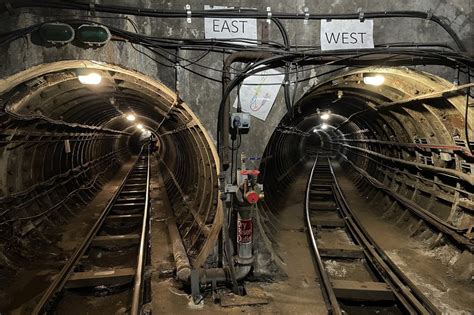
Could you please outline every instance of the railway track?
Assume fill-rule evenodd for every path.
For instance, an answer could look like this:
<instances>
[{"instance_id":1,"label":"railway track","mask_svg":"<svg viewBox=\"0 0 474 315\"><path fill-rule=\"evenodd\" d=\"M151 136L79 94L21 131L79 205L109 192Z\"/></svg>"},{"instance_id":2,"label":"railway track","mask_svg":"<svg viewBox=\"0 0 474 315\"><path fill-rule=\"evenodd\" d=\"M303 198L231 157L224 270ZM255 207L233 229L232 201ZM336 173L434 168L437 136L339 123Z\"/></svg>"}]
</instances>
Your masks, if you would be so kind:
<instances>
[{"instance_id":1,"label":"railway track","mask_svg":"<svg viewBox=\"0 0 474 315\"><path fill-rule=\"evenodd\" d=\"M144 268L147 260L148 250L149 204L150 164L147 150L144 146L138 156L137 160L124 179L113 197L107 205L83 241L54 280L34 309L33 314L117 314L139 314L145 298Z\"/></svg>"},{"instance_id":2,"label":"railway track","mask_svg":"<svg viewBox=\"0 0 474 315\"><path fill-rule=\"evenodd\" d=\"M382 251L368 234L359 221L353 214L343 195L333 171L329 157L318 154L313 165L307 186L305 200L305 214L309 240L313 251L316 268L320 278L322 291L329 314L441 314L439 310L428 300Z\"/></svg>"}]
</instances>

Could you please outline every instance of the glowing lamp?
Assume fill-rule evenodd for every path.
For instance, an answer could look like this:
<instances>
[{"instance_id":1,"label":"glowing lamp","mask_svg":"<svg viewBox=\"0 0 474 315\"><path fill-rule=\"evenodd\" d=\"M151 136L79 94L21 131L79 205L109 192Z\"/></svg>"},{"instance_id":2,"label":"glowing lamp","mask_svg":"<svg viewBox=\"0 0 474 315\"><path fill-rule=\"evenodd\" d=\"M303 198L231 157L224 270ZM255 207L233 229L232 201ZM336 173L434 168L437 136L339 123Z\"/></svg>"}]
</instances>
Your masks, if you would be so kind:
<instances>
[{"instance_id":1,"label":"glowing lamp","mask_svg":"<svg viewBox=\"0 0 474 315\"><path fill-rule=\"evenodd\" d=\"M363 79L364 83L368 85L379 86L383 84L385 80L384 76L379 74L374 75L372 74L364 74Z\"/></svg>"},{"instance_id":2,"label":"glowing lamp","mask_svg":"<svg viewBox=\"0 0 474 315\"><path fill-rule=\"evenodd\" d=\"M89 73L80 74L78 75L78 79L82 84L89 85L96 85L100 83L102 79L101 75L95 72L91 72Z\"/></svg>"}]
</instances>

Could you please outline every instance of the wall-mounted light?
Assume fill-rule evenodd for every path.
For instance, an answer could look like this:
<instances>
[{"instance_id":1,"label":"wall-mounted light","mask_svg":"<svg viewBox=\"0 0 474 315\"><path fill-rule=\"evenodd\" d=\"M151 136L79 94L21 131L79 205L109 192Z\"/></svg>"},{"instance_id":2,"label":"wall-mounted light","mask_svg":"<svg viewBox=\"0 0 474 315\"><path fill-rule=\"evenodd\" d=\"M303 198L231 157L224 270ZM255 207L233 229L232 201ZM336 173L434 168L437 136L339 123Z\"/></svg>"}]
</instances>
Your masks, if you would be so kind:
<instances>
[{"instance_id":1,"label":"wall-mounted light","mask_svg":"<svg viewBox=\"0 0 474 315\"><path fill-rule=\"evenodd\" d=\"M54 45L63 45L73 41L75 35L75 31L70 25L62 23L45 23L40 26L38 33L44 42Z\"/></svg>"},{"instance_id":2,"label":"wall-mounted light","mask_svg":"<svg viewBox=\"0 0 474 315\"><path fill-rule=\"evenodd\" d=\"M325 123L324 122L321 126L322 131L323 130L326 130L328 127L329 126Z\"/></svg>"},{"instance_id":3,"label":"wall-mounted light","mask_svg":"<svg viewBox=\"0 0 474 315\"><path fill-rule=\"evenodd\" d=\"M313 133L317 133L318 131L317 127L316 129L315 127L313 130Z\"/></svg>"},{"instance_id":4,"label":"wall-mounted light","mask_svg":"<svg viewBox=\"0 0 474 315\"><path fill-rule=\"evenodd\" d=\"M379 74L365 74L364 73L363 78L364 83L368 85L379 86L383 84L385 80L384 76Z\"/></svg>"},{"instance_id":5,"label":"wall-mounted light","mask_svg":"<svg viewBox=\"0 0 474 315\"><path fill-rule=\"evenodd\" d=\"M328 113L324 113L319 117L323 120L328 120L330 118L330 114Z\"/></svg>"},{"instance_id":6,"label":"wall-mounted light","mask_svg":"<svg viewBox=\"0 0 474 315\"><path fill-rule=\"evenodd\" d=\"M137 128L141 130L145 129L144 128L143 124L140 124L140 123L136 125Z\"/></svg>"},{"instance_id":7,"label":"wall-mounted light","mask_svg":"<svg viewBox=\"0 0 474 315\"><path fill-rule=\"evenodd\" d=\"M101 82L102 78L102 77L99 73L95 72L93 72L79 71L78 76L77 76L79 81L83 84L88 85L97 85Z\"/></svg>"},{"instance_id":8,"label":"wall-mounted light","mask_svg":"<svg viewBox=\"0 0 474 315\"><path fill-rule=\"evenodd\" d=\"M126 117L126 119L130 121L134 121L136 120L136 116L133 114L128 114Z\"/></svg>"},{"instance_id":9,"label":"wall-mounted light","mask_svg":"<svg viewBox=\"0 0 474 315\"><path fill-rule=\"evenodd\" d=\"M111 37L111 33L107 27L101 25L89 24L85 24L78 27L76 31L76 39L80 42L88 46L100 46L105 45L109 41Z\"/></svg>"}]
</instances>

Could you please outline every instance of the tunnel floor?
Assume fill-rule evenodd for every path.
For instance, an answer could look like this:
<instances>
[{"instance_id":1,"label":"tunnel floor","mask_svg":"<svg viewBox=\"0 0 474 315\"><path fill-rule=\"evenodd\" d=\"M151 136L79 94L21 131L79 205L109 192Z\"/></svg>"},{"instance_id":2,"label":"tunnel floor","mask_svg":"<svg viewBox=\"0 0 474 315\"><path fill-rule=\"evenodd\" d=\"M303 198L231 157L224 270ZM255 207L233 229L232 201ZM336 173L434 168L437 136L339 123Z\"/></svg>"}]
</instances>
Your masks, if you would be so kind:
<instances>
[{"instance_id":1,"label":"tunnel floor","mask_svg":"<svg viewBox=\"0 0 474 315\"><path fill-rule=\"evenodd\" d=\"M153 301L153 309L160 313L169 314L193 314L198 310L210 314L323 314L327 312L314 266L305 230L303 204L308 172L312 163L308 161L301 169L300 173L286 194L287 198L279 211L278 218L281 224L276 238L278 254L284 259L287 279L273 282L247 282L245 285L248 295L240 300L229 291L223 294L236 304L257 303L256 305L249 305L225 307L215 304L209 295L200 305L194 305L190 297L178 282L174 281L171 272L173 261L169 240L163 241L166 236L166 225L161 223L165 216L157 214L156 223L155 238L160 245L156 250L159 262L156 266L158 271L153 281L153 295L157 297ZM352 208L370 234L396 264L444 314L469 314L474 305L473 288L468 284L460 283L450 277L447 263L443 261L443 247L433 251L427 250L420 240L408 237L404 229L377 215L377 205L368 204L366 199L356 188L347 173L343 171L337 162L332 162L341 187ZM332 267L333 273L346 273L345 266L335 263Z\"/></svg>"},{"instance_id":2,"label":"tunnel floor","mask_svg":"<svg viewBox=\"0 0 474 315\"><path fill-rule=\"evenodd\" d=\"M409 278L438 308L444 314L469 314L474 307L474 289L472 285L463 284L453 279L448 270L449 262L449 255L446 247L442 246L432 250L428 250L422 241L409 237L406 231L400 224L396 225L391 220L382 218L380 210L375 203L368 203L366 198L355 187L352 181L338 163L334 162L334 171L345 196L356 214L370 234L386 253Z\"/></svg>"},{"instance_id":3,"label":"tunnel floor","mask_svg":"<svg viewBox=\"0 0 474 315\"><path fill-rule=\"evenodd\" d=\"M247 296L241 297L235 296L228 290L224 290L220 297L226 307L215 303L209 293L200 304L195 305L189 294L189 289L174 280L174 262L171 243L166 224L166 208L170 206L161 175L158 171L153 172L151 183L152 214L151 219L151 268L148 272L151 276L151 301L147 307L157 314L193 314L198 311L208 314L324 314L326 309L308 242L304 221L304 197L308 174L312 164L309 160L304 166L286 194L286 199L277 215L280 225L276 237L278 254L282 257L285 264L286 279L272 282L245 282ZM333 161L334 169L340 185L351 207L370 234L386 253L402 270L444 314L469 314L469 310L473 308L474 295L472 286L455 281L449 275L448 266L449 262L443 262L443 246L435 250L427 250L420 240L408 237L405 230L377 214L377 205L368 203L366 198L357 190L349 176L337 162ZM104 206L132 164L129 160L96 197L83 212L63 227L53 248L59 248L62 256L55 261L50 259L51 265L39 265L18 273L21 275L10 289L17 298L9 301L9 309L17 309L11 314L26 314L30 303L34 298L49 282L66 257L72 250ZM346 273L345 266L335 263L332 267L333 273ZM152 170L158 169L158 162L153 159ZM81 305L76 305L77 315L82 313ZM101 314L102 311L89 314ZM68 314L71 309L68 304Z\"/></svg>"},{"instance_id":4,"label":"tunnel floor","mask_svg":"<svg viewBox=\"0 0 474 315\"><path fill-rule=\"evenodd\" d=\"M99 214L109 201L111 197L118 187L130 168L133 164L134 158L123 164L120 170L117 171L114 177L103 186L101 190L89 204L83 208L81 212L53 234L48 235L50 239L58 240L42 251L43 257L39 258L28 263L28 267L23 270L19 270L12 280L9 284L8 291L5 296L0 298L0 309L13 314L30 314L35 302L52 281L61 268L95 222Z\"/></svg>"}]
</instances>

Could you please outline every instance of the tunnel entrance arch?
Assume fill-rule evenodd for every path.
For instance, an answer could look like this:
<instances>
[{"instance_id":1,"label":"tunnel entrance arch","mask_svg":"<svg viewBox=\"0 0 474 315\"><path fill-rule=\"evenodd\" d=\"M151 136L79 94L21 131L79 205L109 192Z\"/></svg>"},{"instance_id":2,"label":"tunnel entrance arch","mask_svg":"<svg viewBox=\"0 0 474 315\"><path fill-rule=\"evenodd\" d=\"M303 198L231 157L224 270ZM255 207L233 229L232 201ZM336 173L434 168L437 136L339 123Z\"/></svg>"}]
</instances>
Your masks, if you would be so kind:
<instances>
[{"instance_id":1,"label":"tunnel entrance arch","mask_svg":"<svg viewBox=\"0 0 474 315\"><path fill-rule=\"evenodd\" d=\"M3 137L0 149L0 212L3 221L0 233L11 233L13 224L23 233L14 237L26 237L31 232L40 233L47 227L61 222L65 208L73 208L78 201L87 202L100 186L95 184L107 181L118 167L126 160L130 153L130 144L140 138L141 131L136 128L137 123L157 136L159 143L157 155L163 168L163 177L183 241L193 266L197 268L203 265L215 245L222 223L222 207L218 192L218 177L219 163L214 144L199 120L189 107L170 89L160 82L136 71L117 65L87 60L70 60L38 65L0 80L0 96L2 105L0 119ZM77 76L84 72L101 74L101 82L96 85L81 84ZM135 117L134 122L126 119L131 113ZM80 188L94 183L91 190Z\"/></svg>"},{"instance_id":2,"label":"tunnel entrance arch","mask_svg":"<svg viewBox=\"0 0 474 315\"><path fill-rule=\"evenodd\" d=\"M311 88L294 106L293 115L287 114L275 130L267 145L260 168L261 178L265 188L265 202L260 209L262 216L278 218L278 212L286 192L310 160L314 158L316 152L333 155L346 167L346 171L359 179L359 184L365 183L364 191L370 191L373 182L380 183L384 189L391 192L390 198L385 198L379 210L390 209L399 217L405 210L398 200L409 200L439 223L450 226L461 231L470 231L474 225L471 204L463 201L473 199L474 187L474 156L467 142L469 138L472 148L474 113L470 112L466 124L465 105L473 102L465 96L468 85L456 85L436 75L403 67L369 67L337 74ZM383 83L376 85L364 83L365 76L383 76ZM436 229L425 228L426 239L437 239ZM420 220L414 215L413 226ZM322 118L328 112L329 118ZM265 231L272 231L269 226Z\"/></svg>"}]
</instances>

